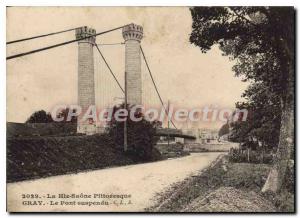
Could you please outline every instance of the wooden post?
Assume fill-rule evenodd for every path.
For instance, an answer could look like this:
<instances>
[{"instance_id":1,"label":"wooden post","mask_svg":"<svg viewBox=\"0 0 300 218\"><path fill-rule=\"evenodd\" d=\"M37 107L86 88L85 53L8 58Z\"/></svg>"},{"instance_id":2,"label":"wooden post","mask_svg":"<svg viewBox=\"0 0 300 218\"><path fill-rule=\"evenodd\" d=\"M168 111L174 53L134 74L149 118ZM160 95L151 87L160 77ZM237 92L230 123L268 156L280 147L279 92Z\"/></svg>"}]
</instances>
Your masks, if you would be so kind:
<instances>
[{"instance_id":1,"label":"wooden post","mask_svg":"<svg viewBox=\"0 0 300 218\"><path fill-rule=\"evenodd\" d=\"M127 131L127 120L128 116L127 116L125 121L124 122L124 152L126 152L128 148L128 144ZM127 73L125 70L125 91L124 89L125 94L124 107L126 111L128 111L127 108Z\"/></svg>"},{"instance_id":2,"label":"wooden post","mask_svg":"<svg viewBox=\"0 0 300 218\"><path fill-rule=\"evenodd\" d=\"M265 149L264 142L262 142L262 143L262 163L264 163L264 161Z\"/></svg>"},{"instance_id":3,"label":"wooden post","mask_svg":"<svg viewBox=\"0 0 300 218\"><path fill-rule=\"evenodd\" d=\"M169 99L168 102L168 115L167 113L168 119L168 129L167 127L168 134L167 135L168 139L167 137L168 143L168 147L170 143L169 140L170 136L169 135L169 130L170 126L169 122L170 124L169 110Z\"/></svg>"},{"instance_id":4,"label":"wooden post","mask_svg":"<svg viewBox=\"0 0 300 218\"><path fill-rule=\"evenodd\" d=\"M250 161L250 148L247 148L247 157L249 163Z\"/></svg>"}]
</instances>

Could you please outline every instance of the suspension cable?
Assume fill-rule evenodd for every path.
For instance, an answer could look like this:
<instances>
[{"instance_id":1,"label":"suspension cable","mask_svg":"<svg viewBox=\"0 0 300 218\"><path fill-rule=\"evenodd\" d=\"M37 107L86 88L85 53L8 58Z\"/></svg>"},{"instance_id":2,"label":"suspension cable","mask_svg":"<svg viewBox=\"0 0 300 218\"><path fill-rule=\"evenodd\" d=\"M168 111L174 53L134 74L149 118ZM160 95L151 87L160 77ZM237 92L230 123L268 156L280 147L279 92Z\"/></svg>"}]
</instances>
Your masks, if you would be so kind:
<instances>
[{"instance_id":1,"label":"suspension cable","mask_svg":"<svg viewBox=\"0 0 300 218\"><path fill-rule=\"evenodd\" d=\"M165 111L168 116L169 119L169 111L167 111L167 110L164 104L163 105L163 101L159 92L156 84L153 77L149 66L145 56L144 52L142 48L142 46L140 46L141 52L147 68L153 84L155 88L156 92L163 107ZM172 120L171 118L170 120L175 129L177 129L177 128L173 121Z\"/></svg>"},{"instance_id":2,"label":"suspension cable","mask_svg":"<svg viewBox=\"0 0 300 218\"><path fill-rule=\"evenodd\" d=\"M104 46L117 45L122 45L126 44L123 42L119 42L121 43L113 43L99 44L96 45L100 46Z\"/></svg>"},{"instance_id":3,"label":"suspension cable","mask_svg":"<svg viewBox=\"0 0 300 218\"><path fill-rule=\"evenodd\" d=\"M73 29L69 29L61 31L50 33L36 36L25 38L16 40L10 41L5 44L8 44L6 45L11 44L24 41L30 40L43 37L54 35L67 32L72 31L78 28L72 28ZM81 27L77 27L79 28Z\"/></svg>"},{"instance_id":4,"label":"suspension cable","mask_svg":"<svg viewBox=\"0 0 300 218\"><path fill-rule=\"evenodd\" d=\"M98 51L106 65L110 72L113 77L122 91L124 93L125 93L124 89L123 89L118 80L113 72L111 68L104 57L97 44L95 44L96 47Z\"/></svg>"},{"instance_id":5,"label":"suspension cable","mask_svg":"<svg viewBox=\"0 0 300 218\"><path fill-rule=\"evenodd\" d=\"M14 55L13 55L6 57L6 60L12 59L28 55L39 52L50 49L66 45L72 43L82 40L92 37L97 36L114 31L122 28L128 25L123 25L125 26L122 26L112 29L98 33L85 37L73 40L68 41L61 43L49 46L34 50L27 52L21 53Z\"/></svg>"}]
</instances>

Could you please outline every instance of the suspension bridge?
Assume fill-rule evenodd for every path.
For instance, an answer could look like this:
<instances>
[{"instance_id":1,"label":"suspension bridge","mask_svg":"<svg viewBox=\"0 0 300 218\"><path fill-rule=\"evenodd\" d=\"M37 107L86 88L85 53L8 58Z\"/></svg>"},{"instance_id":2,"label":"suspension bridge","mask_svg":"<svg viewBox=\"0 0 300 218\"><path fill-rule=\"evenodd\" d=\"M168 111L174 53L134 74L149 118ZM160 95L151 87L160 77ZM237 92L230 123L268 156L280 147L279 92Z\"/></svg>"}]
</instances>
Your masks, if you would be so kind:
<instances>
[{"instance_id":1,"label":"suspension bridge","mask_svg":"<svg viewBox=\"0 0 300 218\"><path fill-rule=\"evenodd\" d=\"M74 43L78 43L78 103L84 111L91 105L95 105L99 108L104 109L108 109L125 102L125 105L142 105L145 107L158 108L162 108L166 114L168 127L158 129L156 134L160 136L177 137L192 140L196 138L193 134L185 133L180 129L178 129L169 114L169 109L165 104L163 100L151 71L150 65L141 44L143 36L143 27L132 23L130 24L99 32L92 28L86 26L68 29L56 32L20 39L9 41L6 44L8 45L64 33L74 31L75 33L75 39L25 52L11 55L6 58L7 61L12 59L19 58ZM119 49L125 54L125 68L123 72L116 72L105 55L104 50L112 48ZM105 127L101 124L84 121L77 124L77 130L79 133L90 134L98 133ZM122 30L122 34L124 41L111 44L97 43L96 37L112 32Z\"/></svg>"}]
</instances>

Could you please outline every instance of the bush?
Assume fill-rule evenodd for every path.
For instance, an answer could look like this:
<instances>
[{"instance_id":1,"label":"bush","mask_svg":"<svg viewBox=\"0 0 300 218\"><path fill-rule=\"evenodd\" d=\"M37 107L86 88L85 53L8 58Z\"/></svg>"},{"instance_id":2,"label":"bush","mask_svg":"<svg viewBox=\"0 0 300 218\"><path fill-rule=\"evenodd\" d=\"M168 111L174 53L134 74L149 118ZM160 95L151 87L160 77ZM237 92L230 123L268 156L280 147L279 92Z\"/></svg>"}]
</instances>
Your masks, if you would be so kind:
<instances>
[{"instance_id":1,"label":"bush","mask_svg":"<svg viewBox=\"0 0 300 218\"><path fill-rule=\"evenodd\" d=\"M154 158L154 145L158 142L158 138L159 137L155 136L156 128L161 125L158 121L150 122L146 120L141 112L137 111L134 115L138 118L142 118L141 121L133 121L127 118L127 136L128 148L127 153L137 160L144 161L150 161L158 157ZM125 121L118 121L114 118L114 114L119 110L124 108L124 104L120 106L115 106L112 114L112 119L109 124L109 131L108 131L110 135L114 140L115 145L120 151L124 151L124 127ZM130 112L130 107L128 107L128 115Z\"/></svg>"},{"instance_id":2,"label":"bush","mask_svg":"<svg viewBox=\"0 0 300 218\"><path fill-rule=\"evenodd\" d=\"M229 152L229 161L237 163L260 163L271 164L275 156L275 155L272 150L268 149L268 150L261 148L259 148L255 150L249 149L231 148Z\"/></svg>"}]
</instances>

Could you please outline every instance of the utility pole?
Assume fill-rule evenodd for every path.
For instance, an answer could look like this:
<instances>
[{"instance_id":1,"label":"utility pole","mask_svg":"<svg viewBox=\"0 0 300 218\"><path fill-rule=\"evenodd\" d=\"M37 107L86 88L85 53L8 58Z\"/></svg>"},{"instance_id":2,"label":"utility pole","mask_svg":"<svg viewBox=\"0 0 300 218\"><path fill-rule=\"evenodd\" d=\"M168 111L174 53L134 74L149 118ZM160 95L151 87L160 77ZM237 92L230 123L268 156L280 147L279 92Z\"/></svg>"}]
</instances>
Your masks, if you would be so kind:
<instances>
[{"instance_id":1,"label":"utility pole","mask_svg":"<svg viewBox=\"0 0 300 218\"><path fill-rule=\"evenodd\" d=\"M168 143L168 147L170 143L169 140L170 136L169 135L170 121L169 112L169 101L168 99L168 104L167 108L168 108L167 112L168 122L168 130L167 128L168 133L167 137Z\"/></svg>"},{"instance_id":2,"label":"utility pole","mask_svg":"<svg viewBox=\"0 0 300 218\"><path fill-rule=\"evenodd\" d=\"M126 120L124 122L124 152L126 152L128 148L128 143L127 139L128 141L127 134L127 120L128 116L126 116ZM125 70L125 91L124 89L125 95L124 104L124 108L128 113L127 106L127 73Z\"/></svg>"}]
</instances>

